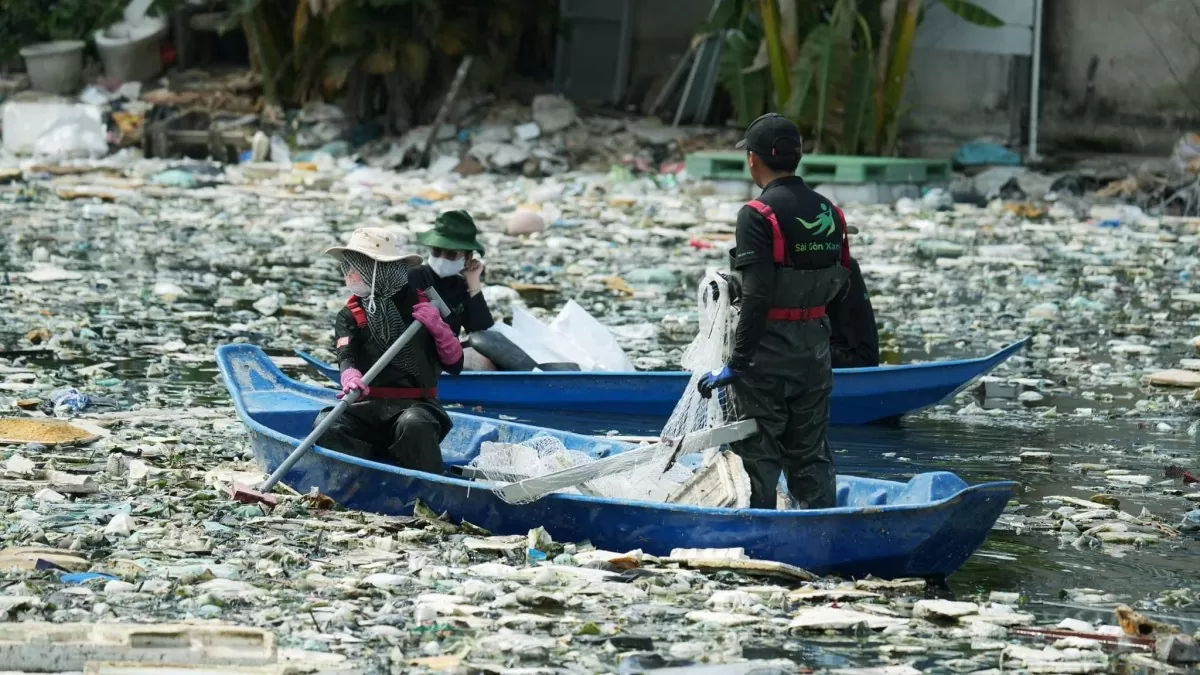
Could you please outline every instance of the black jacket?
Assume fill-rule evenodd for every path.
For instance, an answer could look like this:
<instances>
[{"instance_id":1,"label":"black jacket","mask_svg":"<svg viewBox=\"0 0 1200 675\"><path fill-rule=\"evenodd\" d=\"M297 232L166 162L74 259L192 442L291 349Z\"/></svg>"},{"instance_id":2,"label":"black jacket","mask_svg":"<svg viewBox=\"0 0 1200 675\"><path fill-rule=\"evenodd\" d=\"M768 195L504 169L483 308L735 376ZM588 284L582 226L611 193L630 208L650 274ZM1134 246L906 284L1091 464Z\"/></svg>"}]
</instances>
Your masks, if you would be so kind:
<instances>
[{"instance_id":1,"label":"black jacket","mask_svg":"<svg viewBox=\"0 0 1200 675\"><path fill-rule=\"evenodd\" d=\"M832 324L831 346L833 347L834 367L870 367L879 365L879 341L877 325L871 302L857 260L852 259L849 289L827 305L827 312Z\"/></svg>"},{"instance_id":2,"label":"black jacket","mask_svg":"<svg viewBox=\"0 0 1200 675\"><path fill-rule=\"evenodd\" d=\"M493 327L494 320L482 292L470 297L466 281L462 274L444 278L439 276L427 265L422 265L409 271L410 283L415 284L417 288L424 289L432 285L450 310L450 316L445 319L455 335L460 335L463 330L469 333L487 330Z\"/></svg>"},{"instance_id":3,"label":"black jacket","mask_svg":"<svg viewBox=\"0 0 1200 675\"><path fill-rule=\"evenodd\" d=\"M443 370L451 374L461 373L463 366L463 357L451 364L441 363L434 341L426 330L418 330L410 345L416 355L416 372L407 372L392 364L383 369L369 385L374 386L408 388L437 388L440 374ZM341 372L352 367L366 373L391 345L379 346L372 337L368 327L359 327L354 315L349 307L343 307L334 318L335 350ZM382 302L395 302L402 316L409 325L413 322L412 309L418 301L415 288L411 282L401 292Z\"/></svg>"},{"instance_id":4,"label":"black jacket","mask_svg":"<svg viewBox=\"0 0 1200 675\"><path fill-rule=\"evenodd\" d=\"M729 365L736 370L745 370L768 353L774 353L769 363L759 364L761 369L793 368L787 354L796 350L800 344L814 344L828 340L828 324L825 320L794 323L768 320L768 312L773 308L805 308L824 307L842 285L848 271L842 267L846 243L844 219L839 209L826 198L808 187L800 177L789 176L774 181L765 187L759 198L743 207L738 216L732 266L741 276L741 308ZM779 334L776 339L766 339L772 331Z\"/></svg>"}]
</instances>

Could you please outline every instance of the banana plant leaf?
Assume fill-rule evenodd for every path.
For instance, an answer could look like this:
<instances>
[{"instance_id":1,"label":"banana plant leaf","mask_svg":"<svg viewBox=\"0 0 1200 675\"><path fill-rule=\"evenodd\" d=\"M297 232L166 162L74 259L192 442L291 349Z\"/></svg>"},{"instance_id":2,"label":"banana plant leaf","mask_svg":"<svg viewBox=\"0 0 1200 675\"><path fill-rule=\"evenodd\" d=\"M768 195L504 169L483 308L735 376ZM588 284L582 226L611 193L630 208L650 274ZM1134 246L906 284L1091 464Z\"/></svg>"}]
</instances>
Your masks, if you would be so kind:
<instances>
[{"instance_id":1,"label":"banana plant leaf","mask_svg":"<svg viewBox=\"0 0 1200 675\"><path fill-rule=\"evenodd\" d=\"M746 72L753 62L757 46L743 31L727 31L718 69L718 80L722 86L730 94L739 125L745 127L763 112L766 100L766 87L765 74L761 72Z\"/></svg>"},{"instance_id":2,"label":"banana plant leaf","mask_svg":"<svg viewBox=\"0 0 1200 675\"><path fill-rule=\"evenodd\" d=\"M808 32L799 57L791 70L793 93L784 113L795 120L813 136L817 152L856 152L860 141L865 105L859 92L871 85L862 81L863 73L869 74L871 67L859 64L871 54L872 41L867 24L858 12L856 0L839 0L827 24L819 24ZM854 37L856 29L864 32L856 44Z\"/></svg>"},{"instance_id":3,"label":"banana plant leaf","mask_svg":"<svg viewBox=\"0 0 1200 675\"><path fill-rule=\"evenodd\" d=\"M939 0L947 9L961 18L975 25L993 28L1001 27L1006 25L1004 21L984 8L968 0Z\"/></svg>"},{"instance_id":4,"label":"banana plant leaf","mask_svg":"<svg viewBox=\"0 0 1200 675\"><path fill-rule=\"evenodd\" d=\"M763 24L763 32L770 63L770 69L776 103L780 105L786 104L791 96L791 86L788 74L789 68L780 32L780 18L776 0L758 0L759 9Z\"/></svg>"}]
</instances>

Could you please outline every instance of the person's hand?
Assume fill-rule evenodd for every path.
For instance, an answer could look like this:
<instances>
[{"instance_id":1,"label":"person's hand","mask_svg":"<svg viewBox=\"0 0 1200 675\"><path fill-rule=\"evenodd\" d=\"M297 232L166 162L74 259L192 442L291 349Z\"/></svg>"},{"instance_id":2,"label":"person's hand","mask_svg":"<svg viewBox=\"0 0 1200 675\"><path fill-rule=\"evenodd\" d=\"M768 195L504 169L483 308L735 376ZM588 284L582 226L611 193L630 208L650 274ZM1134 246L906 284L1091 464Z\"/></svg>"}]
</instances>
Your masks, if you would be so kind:
<instances>
[{"instance_id":1,"label":"person's hand","mask_svg":"<svg viewBox=\"0 0 1200 675\"><path fill-rule=\"evenodd\" d=\"M420 322L430 333L435 335L442 330L449 330L448 326L436 308L430 302L422 302L414 306L412 314L414 319Z\"/></svg>"},{"instance_id":2,"label":"person's hand","mask_svg":"<svg viewBox=\"0 0 1200 675\"><path fill-rule=\"evenodd\" d=\"M341 373L340 379L342 387L342 393L338 395L339 399L350 394L350 392L356 390L360 391L360 398L369 395L369 389L363 381L363 374L358 370L354 368L349 368Z\"/></svg>"},{"instance_id":3,"label":"person's hand","mask_svg":"<svg viewBox=\"0 0 1200 675\"><path fill-rule=\"evenodd\" d=\"M467 262L464 270L464 274L467 284L468 291L473 292L481 290L481 278L484 267L483 263L477 259L473 258Z\"/></svg>"},{"instance_id":4,"label":"person's hand","mask_svg":"<svg viewBox=\"0 0 1200 675\"><path fill-rule=\"evenodd\" d=\"M413 317L423 325L433 339L440 361L445 365L450 365L458 362L463 356L462 346L457 337L435 307L427 302L422 302L413 307Z\"/></svg>"},{"instance_id":5,"label":"person's hand","mask_svg":"<svg viewBox=\"0 0 1200 675\"><path fill-rule=\"evenodd\" d=\"M730 384L740 377L741 373L727 366L713 371L707 374L700 379L697 384L697 389L702 398L707 399L711 398L712 393L715 389L723 387Z\"/></svg>"}]
</instances>

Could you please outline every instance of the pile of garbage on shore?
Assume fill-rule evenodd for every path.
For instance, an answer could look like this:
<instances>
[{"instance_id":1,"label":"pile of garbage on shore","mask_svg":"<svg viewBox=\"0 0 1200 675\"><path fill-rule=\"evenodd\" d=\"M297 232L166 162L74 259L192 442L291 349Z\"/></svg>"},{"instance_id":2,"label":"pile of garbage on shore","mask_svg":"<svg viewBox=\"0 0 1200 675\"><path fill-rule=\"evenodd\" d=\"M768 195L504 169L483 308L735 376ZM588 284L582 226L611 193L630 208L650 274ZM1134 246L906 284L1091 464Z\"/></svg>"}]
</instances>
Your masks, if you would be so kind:
<instances>
[{"instance_id":1,"label":"pile of garbage on shore","mask_svg":"<svg viewBox=\"0 0 1200 675\"><path fill-rule=\"evenodd\" d=\"M261 77L249 71L215 75L189 70L173 78L168 88L127 82L110 91L103 83L89 85L76 99L26 90L9 93L3 102L4 154L42 160L97 159L122 150L138 150L148 158L212 157L225 162L315 163L324 167L352 157L369 166L389 170L426 166L433 175L495 173L520 174L531 177L555 175L571 170L594 171L619 166L629 173L661 175L665 181L681 172L687 153L713 148L732 148L739 131L729 128L668 126L657 119L608 114L581 114L574 103L556 94L536 95L528 105L487 96L467 97L449 107L453 111L434 135L432 125L414 127L397 136L386 136L377 125L353 121L341 107L317 101L293 111L266 104L261 94Z\"/></svg>"}]
</instances>

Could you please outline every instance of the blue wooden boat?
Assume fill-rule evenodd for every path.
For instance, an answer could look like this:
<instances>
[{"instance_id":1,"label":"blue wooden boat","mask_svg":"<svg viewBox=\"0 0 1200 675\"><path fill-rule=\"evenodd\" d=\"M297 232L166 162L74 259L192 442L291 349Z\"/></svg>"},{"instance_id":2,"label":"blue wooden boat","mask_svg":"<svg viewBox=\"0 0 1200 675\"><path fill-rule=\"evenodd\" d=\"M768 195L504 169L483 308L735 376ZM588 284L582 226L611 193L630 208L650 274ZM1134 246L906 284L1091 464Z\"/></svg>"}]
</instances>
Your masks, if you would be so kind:
<instances>
[{"instance_id":1,"label":"blue wooden boat","mask_svg":"<svg viewBox=\"0 0 1200 675\"><path fill-rule=\"evenodd\" d=\"M680 399L691 377L688 372L465 372L457 376L443 375L439 384L439 397L444 404L458 404L486 415L495 412L539 411L539 418L555 426L576 426L567 421L571 414L583 413L616 424L635 418L643 423L632 426L659 431ZM935 405L949 399L1023 348L1029 342L1027 337L986 357L900 365L836 370L830 421L836 425L859 425L894 419ZM338 369L299 350L295 353L335 383L339 382ZM630 431L630 425L622 424L623 430Z\"/></svg>"},{"instance_id":2,"label":"blue wooden boat","mask_svg":"<svg viewBox=\"0 0 1200 675\"><path fill-rule=\"evenodd\" d=\"M441 445L448 474L432 475L356 458L317 446L284 477L285 482L304 492L314 486L347 508L397 515L411 515L417 501L499 534L521 534L541 525L558 541L590 541L600 548L617 551L640 549L655 555L668 555L673 548L744 548L750 557L790 563L820 574L837 573L857 577L945 576L959 568L984 541L1015 490L1015 482L998 482L969 486L951 472L920 473L906 483L845 476L838 477L838 508L812 511L780 511L723 509L556 494L522 505L509 505L479 484L453 475L453 467L466 465L478 453L483 442L521 442L543 434L559 438L566 447L603 457L634 447L621 442L452 412L454 428ZM216 358L238 414L249 429L256 460L267 471L275 469L308 433L319 410L335 403L333 390L305 385L285 376L259 347L238 343L217 348ZM685 461L699 461L698 455L684 457Z\"/></svg>"}]
</instances>

